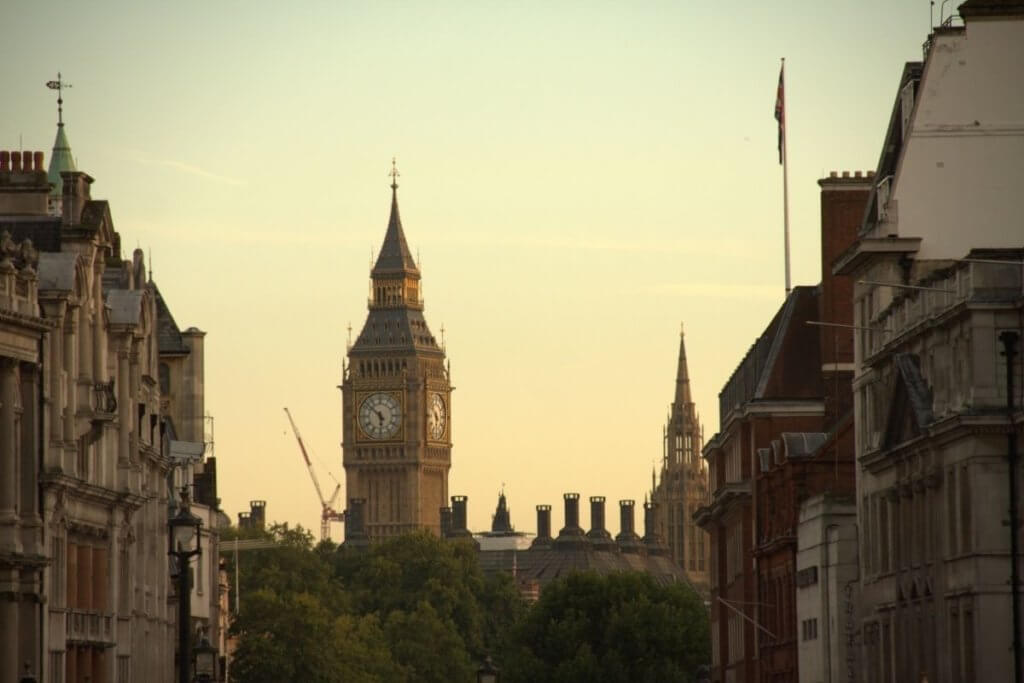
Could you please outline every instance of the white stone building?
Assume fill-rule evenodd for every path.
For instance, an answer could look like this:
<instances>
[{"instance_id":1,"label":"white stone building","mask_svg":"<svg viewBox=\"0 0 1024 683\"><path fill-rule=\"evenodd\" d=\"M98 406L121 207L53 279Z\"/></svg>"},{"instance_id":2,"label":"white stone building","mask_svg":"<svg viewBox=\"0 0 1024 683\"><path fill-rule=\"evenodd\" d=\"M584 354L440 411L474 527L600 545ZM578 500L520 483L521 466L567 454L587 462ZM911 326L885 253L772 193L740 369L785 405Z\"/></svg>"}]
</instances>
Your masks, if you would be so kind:
<instances>
[{"instance_id":1,"label":"white stone building","mask_svg":"<svg viewBox=\"0 0 1024 683\"><path fill-rule=\"evenodd\" d=\"M798 628L799 679L801 683L854 680L859 670L859 652L856 642L857 621L856 608L859 596L858 573L858 553L856 509L854 501L823 494L805 500L801 505L797 531L796 584L796 617Z\"/></svg>"},{"instance_id":2,"label":"white stone building","mask_svg":"<svg viewBox=\"0 0 1024 683\"><path fill-rule=\"evenodd\" d=\"M900 83L871 198L858 243L837 262L836 271L855 276L855 399L861 606L859 639L864 681L917 681L944 682L1013 680L1015 644L1023 635L1011 616L1010 432L1022 432L1020 355L1014 361L1016 411L1007 412L1007 368L1003 340L1020 340L1024 310L1022 287L1024 243L1024 3L1011 0L970 0L959 7L964 25L938 27L928 40L924 62L906 65Z\"/></svg>"},{"instance_id":3,"label":"white stone building","mask_svg":"<svg viewBox=\"0 0 1024 683\"><path fill-rule=\"evenodd\" d=\"M0 153L0 681L15 681L25 668L45 683L121 683L129 681L169 682L174 674L175 602L169 574L167 520L178 500L174 485L196 484L194 513L203 517L208 534L192 600L196 624L211 623L210 640L216 643L220 589L217 568L215 463L204 456L202 332L179 332L154 283L147 276L141 250L125 259L107 202L90 198L90 176L60 164L71 159L61 127L49 175L60 174L60 188L49 182L41 153ZM171 457L171 443L190 444L199 461L181 467Z\"/></svg>"}]
</instances>

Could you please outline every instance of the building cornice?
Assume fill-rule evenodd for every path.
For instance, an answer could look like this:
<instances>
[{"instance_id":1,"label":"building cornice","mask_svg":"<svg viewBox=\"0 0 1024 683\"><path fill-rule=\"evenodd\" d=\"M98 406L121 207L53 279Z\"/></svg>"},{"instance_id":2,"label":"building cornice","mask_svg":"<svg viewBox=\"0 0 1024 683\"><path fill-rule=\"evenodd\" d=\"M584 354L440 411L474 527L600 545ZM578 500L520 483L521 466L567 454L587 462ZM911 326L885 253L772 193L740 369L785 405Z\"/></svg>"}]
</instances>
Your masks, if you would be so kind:
<instances>
[{"instance_id":1,"label":"building cornice","mask_svg":"<svg viewBox=\"0 0 1024 683\"><path fill-rule=\"evenodd\" d=\"M862 238L834 261L832 271L833 275L857 275L870 260L880 256L900 256L918 252L922 241L921 237L901 237L892 235L882 238L874 238L868 237Z\"/></svg>"}]
</instances>

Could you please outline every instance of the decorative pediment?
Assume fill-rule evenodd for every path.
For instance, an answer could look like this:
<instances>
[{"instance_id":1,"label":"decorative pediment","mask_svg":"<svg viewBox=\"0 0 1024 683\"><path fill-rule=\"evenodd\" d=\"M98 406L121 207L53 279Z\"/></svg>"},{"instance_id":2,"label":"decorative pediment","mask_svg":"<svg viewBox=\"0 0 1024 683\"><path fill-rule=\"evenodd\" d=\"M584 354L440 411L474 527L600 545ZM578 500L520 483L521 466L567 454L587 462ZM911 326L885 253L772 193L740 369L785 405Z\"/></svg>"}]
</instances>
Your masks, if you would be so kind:
<instances>
[{"instance_id":1,"label":"decorative pediment","mask_svg":"<svg viewBox=\"0 0 1024 683\"><path fill-rule=\"evenodd\" d=\"M920 436L925 428L932 422L932 394L920 372L918 355L909 353L896 353L893 358L893 380L887 402L889 408L885 425L882 449L888 450Z\"/></svg>"}]
</instances>

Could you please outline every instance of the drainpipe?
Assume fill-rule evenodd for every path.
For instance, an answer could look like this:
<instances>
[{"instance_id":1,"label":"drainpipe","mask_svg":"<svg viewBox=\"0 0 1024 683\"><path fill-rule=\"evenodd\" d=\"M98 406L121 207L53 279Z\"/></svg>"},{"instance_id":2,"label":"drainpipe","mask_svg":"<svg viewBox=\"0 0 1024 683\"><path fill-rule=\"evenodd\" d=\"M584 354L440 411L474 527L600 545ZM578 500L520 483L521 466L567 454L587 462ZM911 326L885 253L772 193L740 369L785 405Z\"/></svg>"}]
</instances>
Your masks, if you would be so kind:
<instances>
[{"instance_id":1,"label":"drainpipe","mask_svg":"<svg viewBox=\"0 0 1024 683\"><path fill-rule=\"evenodd\" d=\"M824 589L823 620L825 647L825 683L831 683L832 678L831 673L832 662L831 657L831 638L830 625L831 607L830 603L831 593L828 581L829 557L829 548L831 544L830 531L839 528L839 524L834 523L825 526L822 531L821 543L823 557L821 561L822 571L822 577L819 587Z\"/></svg>"},{"instance_id":2,"label":"drainpipe","mask_svg":"<svg viewBox=\"0 0 1024 683\"><path fill-rule=\"evenodd\" d=\"M1009 475L1009 511L1010 529L1012 617L1014 664L1014 681L1021 683L1022 663L1022 644L1021 640L1019 575L1018 558L1019 551L1018 535L1019 531L1018 512L1016 426L1014 422L1015 406L1014 371L1014 358L1017 354L1016 345L1019 334L1014 331L1003 331L999 337L1004 347L1003 354L1006 360L1007 408L1010 429L1007 438L1007 451Z\"/></svg>"}]
</instances>

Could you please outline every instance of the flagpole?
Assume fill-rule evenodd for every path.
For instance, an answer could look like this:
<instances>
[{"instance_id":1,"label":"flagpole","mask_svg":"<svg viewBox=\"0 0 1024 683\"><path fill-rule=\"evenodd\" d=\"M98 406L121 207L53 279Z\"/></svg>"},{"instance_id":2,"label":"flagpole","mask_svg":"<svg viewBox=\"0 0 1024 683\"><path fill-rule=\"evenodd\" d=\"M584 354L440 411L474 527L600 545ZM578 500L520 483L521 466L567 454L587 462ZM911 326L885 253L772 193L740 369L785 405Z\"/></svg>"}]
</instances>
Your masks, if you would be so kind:
<instances>
[{"instance_id":1,"label":"flagpole","mask_svg":"<svg viewBox=\"0 0 1024 683\"><path fill-rule=\"evenodd\" d=\"M785 116L785 106L784 101L785 95L783 89L783 124L782 147L784 204L784 247L785 269L785 292L787 299L791 291L790 251L789 236L788 180L787 140L788 138L788 122ZM785 59L783 56L781 69L784 78Z\"/></svg>"}]
</instances>

